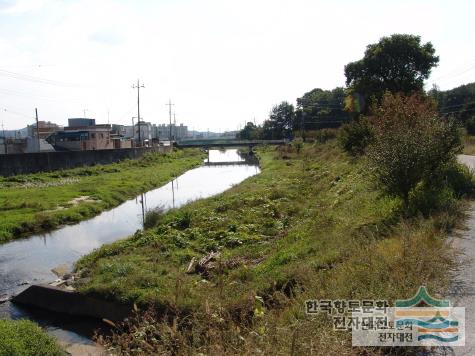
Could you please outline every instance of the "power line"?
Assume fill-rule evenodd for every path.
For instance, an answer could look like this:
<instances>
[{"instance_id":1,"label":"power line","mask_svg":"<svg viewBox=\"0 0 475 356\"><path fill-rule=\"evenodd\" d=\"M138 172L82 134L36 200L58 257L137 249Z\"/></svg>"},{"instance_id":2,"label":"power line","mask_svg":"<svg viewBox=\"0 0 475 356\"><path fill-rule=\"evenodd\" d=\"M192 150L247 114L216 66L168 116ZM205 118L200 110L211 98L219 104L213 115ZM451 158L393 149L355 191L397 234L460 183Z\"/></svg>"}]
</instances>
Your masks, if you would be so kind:
<instances>
[{"instance_id":1,"label":"power line","mask_svg":"<svg viewBox=\"0 0 475 356\"><path fill-rule=\"evenodd\" d=\"M38 77L22 74L0 69L0 76L7 77L5 78L27 81L42 84L58 86L65 87L80 87L82 86L76 84L52 80Z\"/></svg>"},{"instance_id":2,"label":"power line","mask_svg":"<svg viewBox=\"0 0 475 356\"><path fill-rule=\"evenodd\" d=\"M15 115L24 117L30 119L34 118L33 117L29 115L21 113L8 109L4 108L3 111L14 114Z\"/></svg>"},{"instance_id":3,"label":"power line","mask_svg":"<svg viewBox=\"0 0 475 356\"><path fill-rule=\"evenodd\" d=\"M467 112L475 111L475 108L470 109L460 110L448 112L442 112L439 114L444 115L452 114L456 113Z\"/></svg>"}]
</instances>

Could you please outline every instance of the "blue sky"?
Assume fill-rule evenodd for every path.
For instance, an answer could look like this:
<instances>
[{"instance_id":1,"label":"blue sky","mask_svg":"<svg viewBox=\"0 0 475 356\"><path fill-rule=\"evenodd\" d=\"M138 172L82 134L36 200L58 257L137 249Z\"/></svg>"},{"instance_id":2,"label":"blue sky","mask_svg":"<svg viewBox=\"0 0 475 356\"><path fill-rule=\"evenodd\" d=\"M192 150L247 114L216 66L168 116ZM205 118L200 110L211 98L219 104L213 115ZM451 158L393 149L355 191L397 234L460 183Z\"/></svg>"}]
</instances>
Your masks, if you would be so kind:
<instances>
[{"instance_id":1,"label":"blue sky","mask_svg":"<svg viewBox=\"0 0 475 356\"><path fill-rule=\"evenodd\" d=\"M347 63L361 58L367 44L377 42L380 37L396 33L408 33L420 35L424 41L432 41L441 60L427 84L437 83L443 90L475 81L474 1L385 0L335 1L279 0L174 0L158 1L136 0L0 0L0 120L8 130L20 128L33 121L34 108L38 107L40 119L66 124L68 117L89 116L102 123L109 121L128 125L136 114L136 96L131 86L139 77L147 87L142 91L141 115L147 122L160 123L168 122L168 110L165 104L170 97L175 102L176 120L198 130L232 130L255 117L257 122L264 120L273 105L283 100L294 102L297 97L316 87L327 89L344 85L343 67Z\"/></svg>"}]
</instances>

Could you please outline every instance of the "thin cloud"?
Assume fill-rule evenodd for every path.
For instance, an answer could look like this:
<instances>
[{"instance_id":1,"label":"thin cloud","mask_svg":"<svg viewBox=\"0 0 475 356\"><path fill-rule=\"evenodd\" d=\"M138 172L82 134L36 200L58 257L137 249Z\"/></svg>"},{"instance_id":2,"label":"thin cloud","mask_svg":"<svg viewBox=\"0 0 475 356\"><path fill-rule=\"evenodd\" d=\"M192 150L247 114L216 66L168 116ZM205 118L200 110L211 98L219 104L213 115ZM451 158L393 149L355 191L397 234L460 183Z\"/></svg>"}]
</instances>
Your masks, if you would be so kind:
<instances>
[{"instance_id":1,"label":"thin cloud","mask_svg":"<svg viewBox=\"0 0 475 356\"><path fill-rule=\"evenodd\" d=\"M125 40L124 40L123 36L116 32L112 31L99 31L94 33L89 36L89 40L100 44L111 45L115 46L118 45L123 44Z\"/></svg>"},{"instance_id":2,"label":"thin cloud","mask_svg":"<svg viewBox=\"0 0 475 356\"><path fill-rule=\"evenodd\" d=\"M10 14L14 15L23 14L36 11L41 9L48 5L48 4L53 2L53 0L0 0L0 13L5 14Z\"/></svg>"}]
</instances>

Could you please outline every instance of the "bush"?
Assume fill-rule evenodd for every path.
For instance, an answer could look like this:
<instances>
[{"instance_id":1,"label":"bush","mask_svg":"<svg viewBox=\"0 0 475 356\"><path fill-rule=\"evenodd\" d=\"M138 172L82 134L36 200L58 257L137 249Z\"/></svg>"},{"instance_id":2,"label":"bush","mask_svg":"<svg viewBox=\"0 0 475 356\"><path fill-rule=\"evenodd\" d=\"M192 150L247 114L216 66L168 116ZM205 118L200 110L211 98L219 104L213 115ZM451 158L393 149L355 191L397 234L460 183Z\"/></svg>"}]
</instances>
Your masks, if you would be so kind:
<instances>
[{"instance_id":1,"label":"bush","mask_svg":"<svg viewBox=\"0 0 475 356\"><path fill-rule=\"evenodd\" d=\"M324 129L316 130L315 141L321 143L325 143L328 141L337 137L337 129L326 128Z\"/></svg>"},{"instance_id":2,"label":"bush","mask_svg":"<svg viewBox=\"0 0 475 356\"><path fill-rule=\"evenodd\" d=\"M411 191L409 199L409 214L414 215L421 213L427 217L431 212L444 210L449 211L453 209L457 202L454 192L450 187L445 186L445 187L437 185L431 185L424 182L421 182Z\"/></svg>"},{"instance_id":3,"label":"bush","mask_svg":"<svg viewBox=\"0 0 475 356\"><path fill-rule=\"evenodd\" d=\"M473 116L468 119L467 119L465 123L465 127L467 131L467 133L471 135L475 135L475 116Z\"/></svg>"},{"instance_id":4,"label":"bush","mask_svg":"<svg viewBox=\"0 0 475 356\"><path fill-rule=\"evenodd\" d=\"M409 97L387 93L383 98L381 105L373 109L375 134L373 143L368 147L368 160L371 171L384 190L391 195L398 196L402 199L407 210L411 192L420 184L437 187L441 187L444 179L444 174L450 166L455 164L457 154L461 149L461 138L457 127L454 122L439 118L435 104L417 95Z\"/></svg>"},{"instance_id":5,"label":"bush","mask_svg":"<svg viewBox=\"0 0 475 356\"><path fill-rule=\"evenodd\" d=\"M41 355L61 355L63 354L53 337L48 336L41 328L31 321L23 320L16 321L10 320L0 320L0 355L23 355L27 356L30 355L34 356Z\"/></svg>"},{"instance_id":6,"label":"bush","mask_svg":"<svg viewBox=\"0 0 475 356\"><path fill-rule=\"evenodd\" d=\"M191 212L187 211L180 210L177 215L175 220L173 224L176 228L181 229L186 229L190 227L191 226L191 222L192 216Z\"/></svg>"},{"instance_id":7,"label":"bush","mask_svg":"<svg viewBox=\"0 0 475 356\"><path fill-rule=\"evenodd\" d=\"M446 183L453 191L456 197L473 197L475 194L475 178L472 171L466 166L459 163L455 162L446 168L444 175Z\"/></svg>"},{"instance_id":8,"label":"bush","mask_svg":"<svg viewBox=\"0 0 475 356\"><path fill-rule=\"evenodd\" d=\"M160 222L163 215L164 211L163 207L159 206L160 207L157 207L147 211L145 215L144 223L144 227L145 229L149 229L154 227L158 225L159 221Z\"/></svg>"},{"instance_id":9,"label":"bush","mask_svg":"<svg viewBox=\"0 0 475 356\"><path fill-rule=\"evenodd\" d=\"M362 119L355 120L349 123L343 125L340 130L338 137L338 141L341 147L347 152L354 156L363 154L366 148L373 140L374 136L374 132L373 128L371 124L367 118L360 118Z\"/></svg>"},{"instance_id":10,"label":"bush","mask_svg":"<svg viewBox=\"0 0 475 356\"><path fill-rule=\"evenodd\" d=\"M301 138L297 138L292 141L292 147L296 152L298 154L300 153L303 147L303 139Z\"/></svg>"}]
</instances>

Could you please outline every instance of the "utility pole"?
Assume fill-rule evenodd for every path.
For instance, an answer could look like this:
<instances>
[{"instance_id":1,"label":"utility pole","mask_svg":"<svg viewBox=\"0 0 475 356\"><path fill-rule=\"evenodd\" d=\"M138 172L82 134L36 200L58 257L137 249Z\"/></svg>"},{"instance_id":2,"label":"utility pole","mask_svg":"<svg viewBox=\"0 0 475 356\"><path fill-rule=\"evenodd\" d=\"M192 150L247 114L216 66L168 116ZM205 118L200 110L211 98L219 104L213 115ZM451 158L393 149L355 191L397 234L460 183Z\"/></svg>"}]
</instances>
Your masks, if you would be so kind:
<instances>
[{"instance_id":1,"label":"utility pole","mask_svg":"<svg viewBox=\"0 0 475 356\"><path fill-rule=\"evenodd\" d=\"M42 151L41 150L40 143L39 129L38 112L37 108L35 108L36 124L36 132L37 138L38 152Z\"/></svg>"},{"instance_id":2,"label":"utility pole","mask_svg":"<svg viewBox=\"0 0 475 356\"><path fill-rule=\"evenodd\" d=\"M135 117L132 117L132 139L134 143L135 141L135 123L134 121Z\"/></svg>"},{"instance_id":3,"label":"utility pole","mask_svg":"<svg viewBox=\"0 0 475 356\"><path fill-rule=\"evenodd\" d=\"M145 87L142 83L141 85L139 80L137 80L137 84L132 86L132 88L137 89L137 118L139 134L139 144L141 148L142 146L141 134L140 115L140 88L145 88Z\"/></svg>"},{"instance_id":4,"label":"utility pole","mask_svg":"<svg viewBox=\"0 0 475 356\"><path fill-rule=\"evenodd\" d=\"M171 107L175 105L173 103L172 105L171 99L169 99L169 103L164 105L170 106L169 107L169 138L170 144L171 146L172 136L172 122L171 115L172 117Z\"/></svg>"},{"instance_id":5,"label":"utility pole","mask_svg":"<svg viewBox=\"0 0 475 356\"><path fill-rule=\"evenodd\" d=\"M177 132L176 121L175 112L173 113L174 123L174 140L177 140Z\"/></svg>"}]
</instances>

